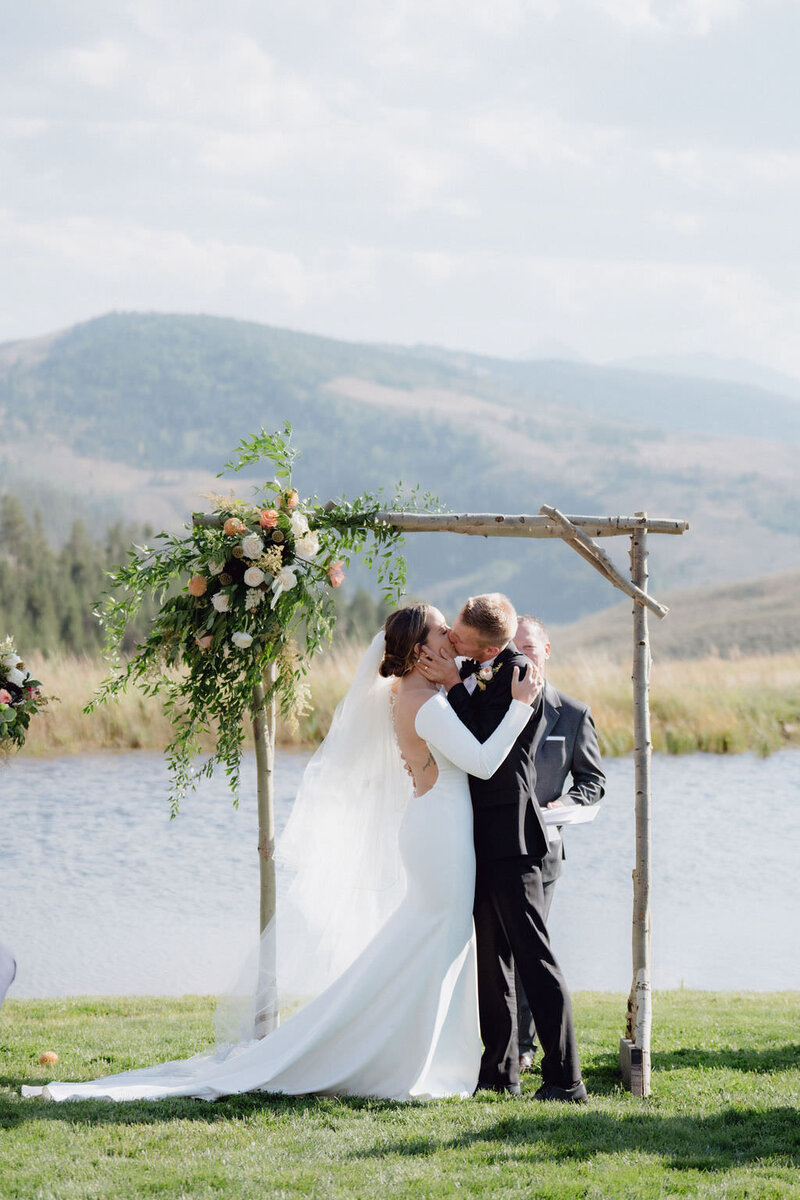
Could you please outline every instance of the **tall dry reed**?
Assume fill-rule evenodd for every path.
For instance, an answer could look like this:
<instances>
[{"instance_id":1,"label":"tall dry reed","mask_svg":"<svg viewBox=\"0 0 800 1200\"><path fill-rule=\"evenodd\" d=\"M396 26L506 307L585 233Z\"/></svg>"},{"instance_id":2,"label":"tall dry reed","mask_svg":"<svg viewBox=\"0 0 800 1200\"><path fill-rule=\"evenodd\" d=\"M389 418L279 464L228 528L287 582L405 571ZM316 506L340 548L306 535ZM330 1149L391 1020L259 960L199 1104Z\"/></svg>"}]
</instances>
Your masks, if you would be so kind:
<instances>
[{"instance_id":1,"label":"tall dry reed","mask_svg":"<svg viewBox=\"0 0 800 1200\"><path fill-rule=\"evenodd\" d=\"M755 751L764 754L800 739L800 656L793 654L722 659L714 657L684 662L672 660L654 663L651 681L651 706L654 749L670 753ZM170 739L170 724L158 702L134 691L86 716L82 711L105 674L104 664L85 658L32 659L28 665L44 681L46 693L57 696L41 718L34 719L24 754L38 755L163 748ZM592 705L604 755L612 756L629 752L633 746L630 666L593 655L551 663L550 678L556 687ZM346 690L362 650L346 644L317 657L309 674L313 708L294 731L280 721L277 740L283 745L316 745L326 732L335 707Z\"/></svg>"}]
</instances>

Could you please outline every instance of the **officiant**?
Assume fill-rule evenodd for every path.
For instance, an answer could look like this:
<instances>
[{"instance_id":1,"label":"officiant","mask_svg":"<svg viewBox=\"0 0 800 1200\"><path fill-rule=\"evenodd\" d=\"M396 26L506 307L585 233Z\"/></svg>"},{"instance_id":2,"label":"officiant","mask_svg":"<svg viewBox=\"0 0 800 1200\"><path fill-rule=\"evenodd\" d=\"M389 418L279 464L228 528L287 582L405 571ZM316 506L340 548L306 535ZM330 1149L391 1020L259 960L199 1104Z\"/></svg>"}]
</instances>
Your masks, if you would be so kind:
<instances>
[{"instance_id":1,"label":"officiant","mask_svg":"<svg viewBox=\"0 0 800 1200\"><path fill-rule=\"evenodd\" d=\"M536 797L541 807L590 805L599 801L604 793L605 781L594 722L589 707L557 690L546 678L546 664L550 654L550 639L546 627L534 615L519 616L514 642L518 651L526 656L545 678L540 736L536 739L535 761L536 775ZM542 880L544 896L544 916L547 920L565 853L560 826L548 826L549 850L542 863ZM520 1071L531 1070L535 1051L536 1031L520 978L516 973L519 1034Z\"/></svg>"}]
</instances>

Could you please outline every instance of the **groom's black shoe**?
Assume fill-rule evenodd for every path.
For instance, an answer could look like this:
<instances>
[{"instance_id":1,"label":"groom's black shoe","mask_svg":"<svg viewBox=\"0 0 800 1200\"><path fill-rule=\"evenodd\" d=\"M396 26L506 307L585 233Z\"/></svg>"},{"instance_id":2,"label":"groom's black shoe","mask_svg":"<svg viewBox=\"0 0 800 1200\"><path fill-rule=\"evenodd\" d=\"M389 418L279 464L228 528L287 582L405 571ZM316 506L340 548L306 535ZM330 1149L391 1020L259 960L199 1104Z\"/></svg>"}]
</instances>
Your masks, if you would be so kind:
<instances>
[{"instance_id":1,"label":"groom's black shoe","mask_svg":"<svg viewBox=\"0 0 800 1200\"><path fill-rule=\"evenodd\" d=\"M474 1095L481 1091L492 1091L499 1094L505 1094L516 1097L521 1096L521 1085L518 1083L513 1083L503 1084L499 1083L493 1084L483 1084L479 1083Z\"/></svg>"},{"instance_id":2,"label":"groom's black shoe","mask_svg":"<svg viewBox=\"0 0 800 1200\"><path fill-rule=\"evenodd\" d=\"M552 1101L569 1102L583 1104L587 1103L587 1092L583 1081L579 1081L576 1085L567 1089L551 1083L544 1083L534 1094L534 1098L541 1101Z\"/></svg>"}]
</instances>

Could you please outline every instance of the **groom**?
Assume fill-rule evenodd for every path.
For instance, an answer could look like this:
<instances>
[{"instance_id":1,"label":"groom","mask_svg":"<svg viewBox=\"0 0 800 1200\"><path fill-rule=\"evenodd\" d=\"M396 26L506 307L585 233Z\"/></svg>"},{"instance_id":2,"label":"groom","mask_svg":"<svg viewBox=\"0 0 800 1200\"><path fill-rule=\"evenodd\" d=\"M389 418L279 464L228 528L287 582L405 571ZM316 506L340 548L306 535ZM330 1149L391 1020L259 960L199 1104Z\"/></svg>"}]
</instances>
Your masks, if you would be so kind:
<instances>
[{"instance_id":1,"label":"groom","mask_svg":"<svg viewBox=\"0 0 800 1200\"><path fill-rule=\"evenodd\" d=\"M547 835L534 793L534 758L543 729L540 697L530 721L496 774L485 781L470 776L476 855L475 917L481 1033L484 1044L478 1087L519 1094L519 1054L514 972L515 961L529 1001L543 1050L542 1067L543 1083L536 1093L536 1099L585 1102L586 1090L581 1078L569 993L550 945L545 923L541 863L548 850ZM484 743L509 709L512 666L531 667L511 642L518 623L511 601L497 592L468 599L455 621L450 636L455 654L468 660L459 671L453 660L443 661L422 650L428 679L445 684L448 702L468 729Z\"/></svg>"}]
</instances>

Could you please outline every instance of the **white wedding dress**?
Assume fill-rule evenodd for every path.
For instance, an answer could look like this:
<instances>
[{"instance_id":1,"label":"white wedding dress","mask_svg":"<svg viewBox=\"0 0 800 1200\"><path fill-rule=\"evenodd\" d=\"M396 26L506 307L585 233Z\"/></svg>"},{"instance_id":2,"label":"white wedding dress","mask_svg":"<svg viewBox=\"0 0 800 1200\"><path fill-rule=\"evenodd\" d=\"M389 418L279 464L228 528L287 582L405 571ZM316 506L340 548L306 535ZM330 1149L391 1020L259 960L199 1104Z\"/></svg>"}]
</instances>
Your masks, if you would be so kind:
<instances>
[{"instance_id":1,"label":"white wedding dress","mask_svg":"<svg viewBox=\"0 0 800 1200\"><path fill-rule=\"evenodd\" d=\"M493 774L530 718L531 707L514 700L501 725L484 744L479 744L460 722L441 694L436 693L419 709L415 729L428 744L439 769L434 788L417 797L407 780L406 806L395 835L406 879L399 903L350 965L323 991L287 1021L262 1038L250 1038L216 1052L81 1083L52 1082L44 1088L23 1087L23 1095L41 1095L56 1101L96 1098L119 1101L187 1096L210 1100L231 1094L257 1091L369 1096L402 1100L472 1095L477 1083L481 1051L479 1031L475 947L472 914L475 870L471 804L466 773L486 778ZM402 771L396 738L390 729L391 751Z\"/></svg>"}]
</instances>

